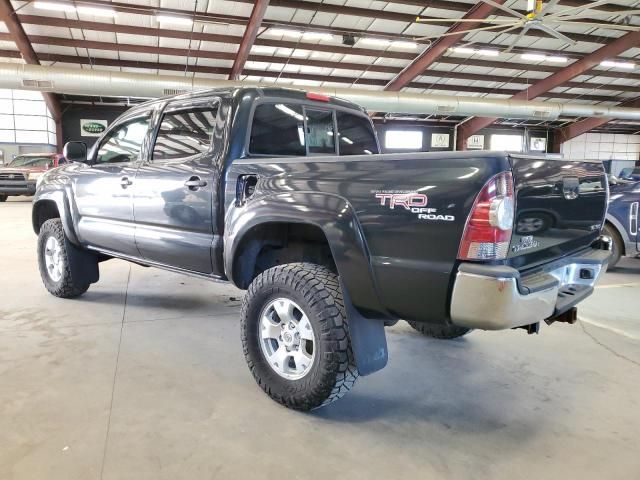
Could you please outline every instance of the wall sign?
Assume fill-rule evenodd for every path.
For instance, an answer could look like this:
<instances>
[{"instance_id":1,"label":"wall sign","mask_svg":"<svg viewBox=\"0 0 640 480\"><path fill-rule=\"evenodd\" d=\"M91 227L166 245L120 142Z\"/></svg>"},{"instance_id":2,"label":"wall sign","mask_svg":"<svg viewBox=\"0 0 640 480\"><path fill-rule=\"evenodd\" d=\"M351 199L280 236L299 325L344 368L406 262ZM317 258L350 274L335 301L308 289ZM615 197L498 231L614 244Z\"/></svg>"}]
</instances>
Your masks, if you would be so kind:
<instances>
[{"instance_id":1,"label":"wall sign","mask_svg":"<svg viewBox=\"0 0 640 480\"><path fill-rule=\"evenodd\" d=\"M80 119L80 126L81 136L98 137L106 130L108 123L106 120Z\"/></svg>"},{"instance_id":2,"label":"wall sign","mask_svg":"<svg viewBox=\"0 0 640 480\"><path fill-rule=\"evenodd\" d=\"M449 148L449 143L450 135L443 133L433 133L431 136L431 148Z\"/></svg>"},{"instance_id":3,"label":"wall sign","mask_svg":"<svg viewBox=\"0 0 640 480\"><path fill-rule=\"evenodd\" d=\"M467 149L476 149L480 150L484 149L484 135L471 135L467 140Z\"/></svg>"},{"instance_id":4,"label":"wall sign","mask_svg":"<svg viewBox=\"0 0 640 480\"><path fill-rule=\"evenodd\" d=\"M547 140L546 138L542 137L532 137L530 140L530 150L533 151L539 151L546 152Z\"/></svg>"}]
</instances>

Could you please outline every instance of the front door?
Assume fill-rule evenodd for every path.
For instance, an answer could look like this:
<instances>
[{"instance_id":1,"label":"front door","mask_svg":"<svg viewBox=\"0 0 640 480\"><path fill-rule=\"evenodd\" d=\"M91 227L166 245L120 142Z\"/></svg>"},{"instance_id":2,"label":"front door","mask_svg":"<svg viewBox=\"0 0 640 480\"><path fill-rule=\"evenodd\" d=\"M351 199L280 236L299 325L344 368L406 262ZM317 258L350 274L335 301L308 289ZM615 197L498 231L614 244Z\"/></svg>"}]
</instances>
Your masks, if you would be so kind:
<instances>
[{"instance_id":1,"label":"front door","mask_svg":"<svg viewBox=\"0 0 640 480\"><path fill-rule=\"evenodd\" d=\"M89 165L81 170L75 178L75 198L79 215L78 232L81 242L93 247L126 255L139 256L135 243L133 216L133 205L132 190L138 164L143 155L150 123L150 112L124 118L111 128L93 149L89 159Z\"/></svg>"},{"instance_id":2,"label":"front door","mask_svg":"<svg viewBox=\"0 0 640 480\"><path fill-rule=\"evenodd\" d=\"M136 226L136 243L141 254L146 260L205 274L217 273L212 251L219 238L215 221L218 203L219 166L217 160L220 146L213 144L212 137L216 124L218 103L208 99L207 103L191 104L168 104L162 115L149 160L140 165L136 175L134 194L134 215Z\"/></svg>"}]
</instances>

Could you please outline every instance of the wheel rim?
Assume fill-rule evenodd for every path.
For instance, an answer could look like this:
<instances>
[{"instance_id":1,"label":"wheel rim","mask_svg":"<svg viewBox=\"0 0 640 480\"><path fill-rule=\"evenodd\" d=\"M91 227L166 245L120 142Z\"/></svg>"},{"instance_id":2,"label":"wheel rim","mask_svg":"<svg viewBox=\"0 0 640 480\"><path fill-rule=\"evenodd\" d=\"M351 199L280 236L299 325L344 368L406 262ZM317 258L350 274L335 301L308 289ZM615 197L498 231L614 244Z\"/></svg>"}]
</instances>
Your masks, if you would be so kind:
<instances>
[{"instance_id":1,"label":"wheel rim","mask_svg":"<svg viewBox=\"0 0 640 480\"><path fill-rule=\"evenodd\" d=\"M544 223L542 219L538 218L525 218L518 221L517 231L521 233L530 233L538 231L543 228Z\"/></svg>"},{"instance_id":2,"label":"wheel rim","mask_svg":"<svg viewBox=\"0 0 640 480\"><path fill-rule=\"evenodd\" d=\"M313 364L315 356L315 338L313 328L307 316L298 304L287 298L278 298L269 302L260 315L258 336L262 352L267 362L276 373L286 379L295 380L304 377L310 370Z\"/></svg>"},{"instance_id":3,"label":"wheel rim","mask_svg":"<svg viewBox=\"0 0 640 480\"><path fill-rule=\"evenodd\" d=\"M45 264L48 276L55 282L59 282L62 277L63 265L61 248L60 244L56 238L51 235L47 240L45 245L44 256Z\"/></svg>"}]
</instances>

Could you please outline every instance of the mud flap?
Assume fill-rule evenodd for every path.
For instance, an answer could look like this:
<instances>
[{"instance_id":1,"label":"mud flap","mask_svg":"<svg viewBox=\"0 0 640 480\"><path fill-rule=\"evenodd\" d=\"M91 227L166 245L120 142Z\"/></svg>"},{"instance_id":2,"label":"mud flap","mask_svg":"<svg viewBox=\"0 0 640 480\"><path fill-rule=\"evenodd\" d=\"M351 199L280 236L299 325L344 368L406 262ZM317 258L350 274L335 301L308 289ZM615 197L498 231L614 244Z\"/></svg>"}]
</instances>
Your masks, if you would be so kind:
<instances>
[{"instance_id":1,"label":"mud flap","mask_svg":"<svg viewBox=\"0 0 640 480\"><path fill-rule=\"evenodd\" d=\"M91 283L96 283L99 279L99 271L97 255L89 251L80 248L71 243L65 236L65 245L72 277L81 281Z\"/></svg>"},{"instance_id":2,"label":"mud flap","mask_svg":"<svg viewBox=\"0 0 640 480\"><path fill-rule=\"evenodd\" d=\"M371 319L363 317L356 309L351 302L346 289L342 283L341 284L349 329L352 348L359 374L365 376L380 370L386 366L388 359L388 352L385 332L384 329L384 320L380 319Z\"/></svg>"}]
</instances>

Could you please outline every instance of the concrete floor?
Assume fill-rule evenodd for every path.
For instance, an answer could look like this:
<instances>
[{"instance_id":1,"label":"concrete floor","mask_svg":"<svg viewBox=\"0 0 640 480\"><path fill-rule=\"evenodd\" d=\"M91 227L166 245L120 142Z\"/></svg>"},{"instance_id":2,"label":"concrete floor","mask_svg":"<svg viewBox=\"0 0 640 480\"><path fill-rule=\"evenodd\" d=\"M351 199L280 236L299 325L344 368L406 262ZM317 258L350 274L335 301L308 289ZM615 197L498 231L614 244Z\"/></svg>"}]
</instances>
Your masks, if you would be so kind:
<instances>
[{"instance_id":1,"label":"concrete floor","mask_svg":"<svg viewBox=\"0 0 640 480\"><path fill-rule=\"evenodd\" d=\"M389 330L390 365L383 371L360 380L354 391L333 406L306 415L286 410L263 395L244 364L239 337L238 316L240 292L232 288L112 260L101 265L101 281L78 300L59 300L49 295L41 285L35 258L35 237L30 226L30 199L13 199L0 206L2 241L0 263L0 479L121 479L302 478L351 478L525 479L538 478L625 479L640 478L640 310L638 306L640 260L625 260L582 309L583 323L544 328L539 336L527 336L524 331L476 332L461 340L445 342L423 338L402 322Z\"/></svg>"}]
</instances>

